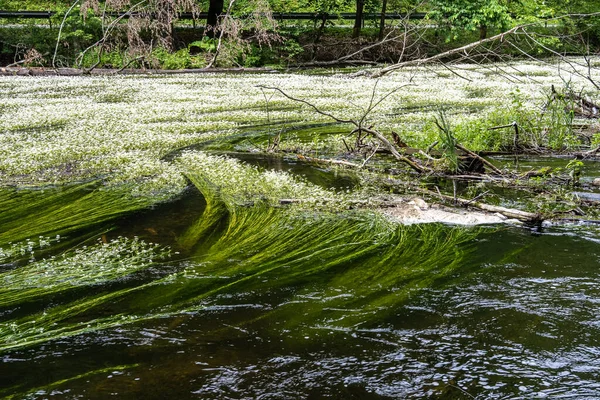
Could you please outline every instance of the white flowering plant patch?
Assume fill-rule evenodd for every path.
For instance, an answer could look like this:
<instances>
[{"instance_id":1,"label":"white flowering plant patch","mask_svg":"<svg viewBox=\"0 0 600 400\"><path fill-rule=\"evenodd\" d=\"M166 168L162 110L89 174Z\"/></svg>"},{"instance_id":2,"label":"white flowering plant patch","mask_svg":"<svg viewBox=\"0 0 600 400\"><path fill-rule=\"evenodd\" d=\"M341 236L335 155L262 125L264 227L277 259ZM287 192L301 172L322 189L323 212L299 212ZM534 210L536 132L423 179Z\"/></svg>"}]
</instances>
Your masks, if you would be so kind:
<instances>
[{"instance_id":1,"label":"white flowering plant patch","mask_svg":"<svg viewBox=\"0 0 600 400\"><path fill-rule=\"evenodd\" d=\"M264 202L272 206L279 205L282 200L307 205L316 205L326 203L330 206L337 204L343 204L344 200L349 200L351 196L328 190L307 182L298 177L282 171L262 171L256 167L247 165L235 159L223 156L213 156L202 152L186 151L178 158L177 163L185 174L206 194L215 194L228 205L237 205L249 202Z\"/></svg>"},{"instance_id":2,"label":"white flowering plant patch","mask_svg":"<svg viewBox=\"0 0 600 400\"><path fill-rule=\"evenodd\" d=\"M440 67L420 68L412 67L381 78L374 93L375 80L367 77L351 77L341 74L318 75L280 74L233 75L211 74L164 76L41 77L0 77L0 185L37 186L101 178L108 184L135 183L134 195L165 199L182 190L185 185L184 172L165 157L182 148L238 136L249 131L265 134L249 148L258 149L271 137L286 128L279 148L324 151L344 151L343 133L351 129L342 124L331 133L318 134L308 141L294 134L294 129L309 131L306 126L333 122L328 118L303 105L292 102L280 95L265 93L258 85L278 87L298 98L306 99L320 109L342 118L360 118L372 97L376 99L397 87L407 85L390 96L366 117L365 125L373 124L384 134L394 129L410 146L421 147L431 144L437 134L432 123L433 117L441 108L445 110L459 140L471 145L473 151L496 146L511 137L511 132L498 132L484 140L486 129L495 123L529 113L541 113L551 84L561 88L566 77L573 88L586 88L586 80L576 75L559 75L556 65L522 62L517 64L463 65L452 66L456 74Z\"/></svg>"}]
</instances>

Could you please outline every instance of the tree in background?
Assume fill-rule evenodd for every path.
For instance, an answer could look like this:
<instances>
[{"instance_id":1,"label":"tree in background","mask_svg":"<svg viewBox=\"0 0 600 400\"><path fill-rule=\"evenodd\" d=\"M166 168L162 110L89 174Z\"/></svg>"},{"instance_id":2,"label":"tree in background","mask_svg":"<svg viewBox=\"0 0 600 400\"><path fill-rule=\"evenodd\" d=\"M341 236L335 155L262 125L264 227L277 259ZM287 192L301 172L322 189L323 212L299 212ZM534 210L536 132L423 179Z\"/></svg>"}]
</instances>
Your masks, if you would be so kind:
<instances>
[{"instance_id":1,"label":"tree in background","mask_svg":"<svg viewBox=\"0 0 600 400\"><path fill-rule=\"evenodd\" d=\"M512 20L507 3L510 0L431 0L430 4L431 8L429 16L440 24L448 26L456 37L456 32L460 30L479 31L479 39L486 39L489 27L495 27L504 30L511 24Z\"/></svg>"},{"instance_id":2,"label":"tree in background","mask_svg":"<svg viewBox=\"0 0 600 400\"><path fill-rule=\"evenodd\" d=\"M219 17L222 15L224 7L224 0L210 0L208 9L207 13L207 17L205 29L204 33L207 37L212 38L218 36L217 25L219 21Z\"/></svg>"},{"instance_id":3,"label":"tree in background","mask_svg":"<svg viewBox=\"0 0 600 400\"><path fill-rule=\"evenodd\" d=\"M103 21L107 20L107 13L113 11L129 13L126 32L128 40L130 53L143 53L156 44L168 49L172 49L172 43L173 24L181 12L185 11L198 12L197 3L193 0L106 0L102 2L98 0L84 0L81 7L81 13L85 16L88 10L93 10L94 15L101 16ZM105 35L113 31L108 23ZM105 38L101 42L106 42Z\"/></svg>"},{"instance_id":4,"label":"tree in background","mask_svg":"<svg viewBox=\"0 0 600 400\"><path fill-rule=\"evenodd\" d=\"M355 22L354 24L353 31L353 35L351 35L355 38L359 38L361 30L364 16L363 18L365 4L365 0L356 0Z\"/></svg>"},{"instance_id":5,"label":"tree in background","mask_svg":"<svg viewBox=\"0 0 600 400\"><path fill-rule=\"evenodd\" d=\"M270 47L273 43L282 40L277 32L278 28L277 23L273 18L271 8L267 0L229 0L226 13L218 16L216 26L211 29L216 40L216 46L208 65L210 67L219 64L226 66L245 64L254 64L248 58L255 49L265 46Z\"/></svg>"}]
</instances>

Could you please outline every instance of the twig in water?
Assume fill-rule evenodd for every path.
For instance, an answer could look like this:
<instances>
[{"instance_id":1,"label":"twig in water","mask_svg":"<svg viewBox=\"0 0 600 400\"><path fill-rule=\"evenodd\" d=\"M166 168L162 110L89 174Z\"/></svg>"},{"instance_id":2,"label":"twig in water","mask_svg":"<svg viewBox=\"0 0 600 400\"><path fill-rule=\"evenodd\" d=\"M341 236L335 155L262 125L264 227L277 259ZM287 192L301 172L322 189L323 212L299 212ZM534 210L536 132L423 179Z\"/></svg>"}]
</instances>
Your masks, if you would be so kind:
<instances>
[{"instance_id":1,"label":"twig in water","mask_svg":"<svg viewBox=\"0 0 600 400\"><path fill-rule=\"evenodd\" d=\"M378 142L375 148L371 154L367 157L359 168L363 168L367 163L376 153L380 146L380 145Z\"/></svg>"},{"instance_id":2,"label":"twig in water","mask_svg":"<svg viewBox=\"0 0 600 400\"><path fill-rule=\"evenodd\" d=\"M457 203L457 187L456 180L453 180L453 197L454 205L458 204Z\"/></svg>"},{"instance_id":3,"label":"twig in water","mask_svg":"<svg viewBox=\"0 0 600 400\"><path fill-rule=\"evenodd\" d=\"M470 200L466 203L464 204L467 206L473 202L479 199L489 193L490 191L488 190L476 196Z\"/></svg>"},{"instance_id":4,"label":"twig in water","mask_svg":"<svg viewBox=\"0 0 600 400\"><path fill-rule=\"evenodd\" d=\"M499 175L503 175L503 172L500 170L495 166L484 158L480 156L461 145L457 143L456 148L463 151L469 155L479 160L497 174Z\"/></svg>"},{"instance_id":5,"label":"twig in water","mask_svg":"<svg viewBox=\"0 0 600 400\"><path fill-rule=\"evenodd\" d=\"M438 140L434 141L426 150L426 153L429 154L432 150L434 148L438 145L439 141Z\"/></svg>"},{"instance_id":6,"label":"twig in water","mask_svg":"<svg viewBox=\"0 0 600 400\"><path fill-rule=\"evenodd\" d=\"M342 141L344 144L349 153L353 153L353 151L348 145L345 140L345 139L342 138Z\"/></svg>"},{"instance_id":7,"label":"twig in water","mask_svg":"<svg viewBox=\"0 0 600 400\"><path fill-rule=\"evenodd\" d=\"M444 199L443 195L442 195L438 186L435 186L437 192L441 200L443 201Z\"/></svg>"}]
</instances>

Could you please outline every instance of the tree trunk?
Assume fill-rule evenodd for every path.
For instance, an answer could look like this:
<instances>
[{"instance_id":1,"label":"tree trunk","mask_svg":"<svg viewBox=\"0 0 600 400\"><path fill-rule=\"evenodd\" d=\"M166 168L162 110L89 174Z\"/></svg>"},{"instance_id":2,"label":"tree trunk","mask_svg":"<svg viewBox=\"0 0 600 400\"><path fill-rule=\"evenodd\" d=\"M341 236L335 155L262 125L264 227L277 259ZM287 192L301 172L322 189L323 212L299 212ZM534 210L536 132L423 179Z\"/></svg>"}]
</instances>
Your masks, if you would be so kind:
<instances>
[{"instance_id":1,"label":"tree trunk","mask_svg":"<svg viewBox=\"0 0 600 400\"><path fill-rule=\"evenodd\" d=\"M353 32L353 38L358 38L360 35L363 19L364 6L365 2L364 0L356 0L356 7L355 22Z\"/></svg>"},{"instance_id":2,"label":"tree trunk","mask_svg":"<svg viewBox=\"0 0 600 400\"><path fill-rule=\"evenodd\" d=\"M483 40L487 38L487 25L483 24L482 23L479 27L479 40Z\"/></svg>"},{"instance_id":3,"label":"tree trunk","mask_svg":"<svg viewBox=\"0 0 600 400\"><path fill-rule=\"evenodd\" d=\"M381 15L380 19L379 34L379 40L382 41L384 37L386 12L387 10L387 4L388 0L382 0Z\"/></svg>"},{"instance_id":4,"label":"tree trunk","mask_svg":"<svg viewBox=\"0 0 600 400\"><path fill-rule=\"evenodd\" d=\"M219 20L219 16L223 13L224 4L224 0L210 0L205 30L203 31L206 37L213 38L218 36L217 28Z\"/></svg>"}]
</instances>

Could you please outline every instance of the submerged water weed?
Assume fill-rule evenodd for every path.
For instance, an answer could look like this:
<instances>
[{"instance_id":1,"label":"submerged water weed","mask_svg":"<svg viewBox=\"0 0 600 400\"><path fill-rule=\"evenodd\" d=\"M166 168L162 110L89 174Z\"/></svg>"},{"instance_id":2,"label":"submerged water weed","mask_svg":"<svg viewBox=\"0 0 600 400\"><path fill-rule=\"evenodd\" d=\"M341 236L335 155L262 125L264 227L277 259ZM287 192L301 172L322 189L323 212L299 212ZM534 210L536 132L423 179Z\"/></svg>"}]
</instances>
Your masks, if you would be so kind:
<instances>
[{"instance_id":1,"label":"submerged water weed","mask_svg":"<svg viewBox=\"0 0 600 400\"><path fill-rule=\"evenodd\" d=\"M22 393L17 393L21 390L18 386L10 388L0 389L0 394L4 400L20 399L21 400L33 400L38 399L42 396L54 396L58 394L54 389L66 384L104 374L109 376L122 374L126 371L133 369L139 366L139 364L132 364L128 365L115 365L86 372L78 375L63 379L58 380L49 384L33 389L28 389L26 394Z\"/></svg>"},{"instance_id":2,"label":"submerged water weed","mask_svg":"<svg viewBox=\"0 0 600 400\"><path fill-rule=\"evenodd\" d=\"M107 243L100 242L92 246L84 246L51 258L31 262L24 266L0 274L2 285L0 289L0 307L5 308L20 305L54 296L60 293L81 287L100 286L123 278L135 272L152 266L156 261L170 257L170 250L157 244L147 243L137 238L129 239L120 237ZM87 300L70 307L56 306L47 308L40 314L0 323L0 350L22 345L33 338L43 337L48 331L52 331L54 324L73 315L68 312L86 304L89 306L94 303ZM102 295L98 298L104 298L108 295ZM109 294L109 299L114 296Z\"/></svg>"},{"instance_id":3,"label":"submerged water weed","mask_svg":"<svg viewBox=\"0 0 600 400\"><path fill-rule=\"evenodd\" d=\"M306 329L318 329L324 325L347 328L351 325L378 324L386 318L386 309L407 299L410 293L433 284L466 263L472 238L480 231L448 227L434 224L419 226L398 226L379 214L365 211L348 211L344 213L317 212L307 213L305 209L272 207L266 202L259 202L252 206L238 203L235 190L231 196L220 196L219 186L206 184L206 180L199 183L208 203L203 214L180 237L180 241L193 257L180 266L178 271L152 281L130 282L124 287L118 288L107 285L125 274L148 267L157 257L156 250L145 252L139 258L133 241L124 240L65 254L64 258L38 261L4 274L9 284L0 298L4 305L28 305L29 311L21 317L18 312L7 314L0 328L0 352L40 344L53 340L139 322L183 314L209 312L211 307L225 305L245 293L268 293L295 287L288 300L274 311L276 318L289 322L275 329L295 329L300 334ZM319 284L327 289L323 300L300 312L305 300ZM335 309L357 309L351 316L337 318ZM52 307L35 301L51 294L53 299ZM259 315L250 313L242 323L251 324ZM209 156L206 166L213 162L223 165L223 161ZM96 289L90 291L74 290L91 285ZM270 310L270 305L257 305L257 310ZM68 289L70 296L56 296ZM82 264L87 272L81 273Z\"/></svg>"},{"instance_id":4,"label":"submerged water weed","mask_svg":"<svg viewBox=\"0 0 600 400\"><path fill-rule=\"evenodd\" d=\"M4 248L9 241L14 243L41 236L48 236L65 235L73 231L89 229L112 220L127 213L147 207L155 203L155 199L151 197L132 196L132 186L128 185L105 187L99 182L95 181L81 184L70 185L62 187L49 187L42 190L14 189L0 189L0 208L9 212L0 213L0 246Z\"/></svg>"},{"instance_id":5,"label":"submerged water weed","mask_svg":"<svg viewBox=\"0 0 600 400\"><path fill-rule=\"evenodd\" d=\"M391 223L377 213L357 212L343 214L317 213L309 215L288 209L279 209L258 205L251 207L232 207L223 216L227 222L209 249L199 247L197 255L202 262L190 262L183 272L164 278L164 285L157 285L132 295L137 299L128 303L148 305L148 298L154 308L164 310L166 302L173 311L194 313L229 303L232 297L250 293L264 293L265 303L256 305L260 309L269 310L274 306L268 303L269 294L282 290L289 292L289 298L281 305L263 313L249 315L244 324L251 324L257 318L270 318L281 322L275 329L288 329L301 335L307 330L320 329L324 326L340 329L379 324L388 316L387 312L419 290L433 285L467 264L473 238L482 232L477 229L452 228L437 224L402 226ZM317 300L314 293L320 293Z\"/></svg>"},{"instance_id":6,"label":"submerged water weed","mask_svg":"<svg viewBox=\"0 0 600 400\"><path fill-rule=\"evenodd\" d=\"M215 156L200 152L186 151L177 160L179 166L186 175L201 191L208 198L216 195L220 200L230 206L261 201L273 206L279 205L281 200L291 201L300 204L316 206L320 204L333 206L342 204L347 196L318 187L288 173L279 171L261 171L256 167L245 164L237 160L223 156Z\"/></svg>"},{"instance_id":7,"label":"submerged water weed","mask_svg":"<svg viewBox=\"0 0 600 400\"><path fill-rule=\"evenodd\" d=\"M37 240L32 240L30 239L22 242L14 243L10 243L4 248L0 246L0 264L8 264L18 259L29 258L30 261L35 261L35 254L37 250L42 250L51 246L52 243L60 241L60 235L56 235L55 238L40 236Z\"/></svg>"},{"instance_id":8,"label":"submerged water weed","mask_svg":"<svg viewBox=\"0 0 600 400\"><path fill-rule=\"evenodd\" d=\"M157 244L147 243L137 237L130 239L120 237L107 243L100 242L93 246L83 246L73 251L49 258L30 262L25 266L0 274L0 280L2 284L0 290L0 307L5 307L70 289L74 287L97 285L126 276L151 264L155 261L167 258L170 254L170 250Z\"/></svg>"}]
</instances>

